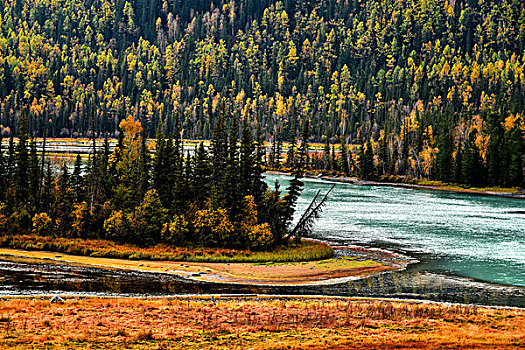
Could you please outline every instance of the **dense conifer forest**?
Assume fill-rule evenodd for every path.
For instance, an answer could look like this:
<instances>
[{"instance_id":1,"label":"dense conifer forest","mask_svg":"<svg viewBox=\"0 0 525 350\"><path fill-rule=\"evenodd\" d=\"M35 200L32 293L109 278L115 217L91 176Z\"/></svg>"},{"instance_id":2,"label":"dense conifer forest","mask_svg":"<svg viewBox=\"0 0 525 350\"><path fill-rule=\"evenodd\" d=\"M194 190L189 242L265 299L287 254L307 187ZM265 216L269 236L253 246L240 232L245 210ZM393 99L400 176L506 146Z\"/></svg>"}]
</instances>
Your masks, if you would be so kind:
<instances>
[{"instance_id":1,"label":"dense conifer forest","mask_svg":"<svg viewBox=\"0 0 525 350\"><path fill-rule=\"evenodd\" d=\"M140 221L135 215L148 215L147 205L168 210L171 224L163 228L164 235L175 241L196 232L194 227L184 232L186 206L201 210L213 210L217 223L226 215L232 225L241 225L252 200L259 213L258 224L270 223L277 242L289 224L293 200L285 205L287 213L278 221L269 218L281 212L264 206L281 206L279 190L267 193L260 179L264 158L271 168L334 170L372 180L382 175L398 175L478 186L523 186L523 161L525 133L525 3L519 0L283 0L192 1L145 0L12 0L0 5L0 121L3 138L19 137L2 149L2 200L11 212L26 210L30 221L33 214L48 213L56 225L66 225L66 215L82 216L96 209L106 214L78 221L77 234L104 229L104 234L122 237L120 228ZM28 140L32 137L118 137L120 146L112 153L106 146L90 159L89 169L81 177L80 160L70 175L66 166L57 173ZM180 139L212 140L211 150L200 147L190 156L182 154ZM309 157L308 141L325 143L323 157ZM145 138L157 138L152 160ZM281 155L283 142L289 142L286 160ZM246 236L232 245L249 246ZM73 202L78 204L76 215L69 212ZM218 239L208 232L208 238L213 245ZM271 144L269 151L262 148L263 141ZM125 232L140 232L142 227ZM227 206L228 214L219 212ZM289 199L298 195L292 190Z\"/></svg>"},{"instance_id":2,"label":"dense conifer forest","mask_svg":"<svg viewBox=\"0 0 525 350\"><path fill-rule=\"evenodd\" d=\"M55 162L43 155L38 154L35 139L28 136L28 122L25 114L20 117L19 138L17 145L10 137L8 152L0 154L0 234L14 235L28 233L44 236L90 239L103 239L143 246L151 246L161 243L173 246L221 247L238 249L265 250L287 244L292 237L298 240L311 226L326 198L311 203L316 207L307 211L293 231L291 226L297 200L302 190L303 165L307 156L303 150L298 153L294 167L294 177L287 189L287 193L282 195L278 183L270 189L263 180L263 145L259 133L255 140L245 117L239 126L238 118L227 114L224 103L223 110L215 124L210 153L205 148L201 141L191 153L184 154L178 116L174 117L175 133L167 138L161 125L158 129L155 145L148 145L142 125L130 115L121 121L118 145L111 152L107 133L102 148L95 151L86 164L78 154L72 172L67 162ZM301 150L308 149L301 143Z\"/></svg>"}]
</instances>

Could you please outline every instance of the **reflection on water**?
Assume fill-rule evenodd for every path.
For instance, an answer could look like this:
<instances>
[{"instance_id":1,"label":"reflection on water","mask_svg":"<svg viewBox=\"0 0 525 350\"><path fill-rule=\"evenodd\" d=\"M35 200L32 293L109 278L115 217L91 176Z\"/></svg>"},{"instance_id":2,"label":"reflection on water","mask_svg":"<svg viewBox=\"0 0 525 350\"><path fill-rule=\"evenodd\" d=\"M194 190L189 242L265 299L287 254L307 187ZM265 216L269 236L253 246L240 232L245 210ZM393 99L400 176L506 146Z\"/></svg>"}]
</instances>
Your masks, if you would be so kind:
<instances>
[{"instance_id":1,"label":"reflection on water","mask_svg":"<svg viewBox=\"0 0 525 350\"><path fill-rule=\"evenodd\" d=\"M444 272L448 274L472 278L488 282L525 287L525 215L521 214L525 205L525 200L438 191L406 189L402 188L361 186L340 183L333 191L324 211L315 228L314 237L346 244L356 244L386 248L417 256L424 255L425 259L419 267L422 271ZM326 190L332 185L322 180L306 179L304 192L300 199L298 211L303 210L319 189ZM267 180L270 185L278 179L283 187L287 186L288 176L270 175Z\"/></svg>"}]
</instances>

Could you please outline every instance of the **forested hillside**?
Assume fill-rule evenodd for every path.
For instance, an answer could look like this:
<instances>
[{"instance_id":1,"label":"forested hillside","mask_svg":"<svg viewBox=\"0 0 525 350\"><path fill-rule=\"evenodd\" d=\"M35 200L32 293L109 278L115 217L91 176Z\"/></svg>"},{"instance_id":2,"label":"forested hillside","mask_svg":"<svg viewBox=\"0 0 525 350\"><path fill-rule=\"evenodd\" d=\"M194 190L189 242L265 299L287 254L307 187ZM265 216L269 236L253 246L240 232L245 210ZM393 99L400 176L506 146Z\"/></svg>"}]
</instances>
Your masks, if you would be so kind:
<instances>
[{"instance_id":1,"label":"forested hillside","mask_svg":"<svg viewBox=\"0 0 525 350\"><path fill-rule=\"evenodd\" d=\"M140 121L148 137L153 137L160 122L168 134L174 131L175 113L180 113L184 138L210 139L223 98L230 113L248 121L254 131L260 127L263 139L270 142L293 139L303 127L306 119L311 121L311 141L361 143L361 156L349 154L338 163L344 173L359 172L366 178L387 174L408 175L478 185L521 185L523 181L525 62L525 2L518 0L288 0L283 1L261 0L148 0L112 1L90 0L2 0L0 8L0 83L1 123L4 135L17 132L20 115L27 115L31 135L65 137L89 136L94 129L99 138L107 132L117 137L119 122L130 114Z\"/></svg>"}]
</instances>

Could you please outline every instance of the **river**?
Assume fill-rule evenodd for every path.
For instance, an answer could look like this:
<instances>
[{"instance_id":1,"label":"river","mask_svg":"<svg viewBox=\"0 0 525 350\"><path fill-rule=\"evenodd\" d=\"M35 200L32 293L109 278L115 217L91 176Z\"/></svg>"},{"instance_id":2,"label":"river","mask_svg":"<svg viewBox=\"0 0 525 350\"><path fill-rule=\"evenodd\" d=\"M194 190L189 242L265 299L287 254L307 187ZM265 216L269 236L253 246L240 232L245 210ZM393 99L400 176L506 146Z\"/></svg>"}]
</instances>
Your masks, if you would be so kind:
<instances>
[{"instance_id":1,"label":"river","mask_svg":"<svg viewBox=\"0 0 525 350\"><path fill-rule=\"evenodd\" d=\"M334 242L377 247L404 253L419 259L418 270L455 275L498 284L525 287L525 201L520 199L475 195L443 191L413 189L379 186L364 186L348 184L337 184L326 205L325 209L314 230L313 237ZM326 191L333 185L325 180L304 179L304 192L300 198L297 211L302 213L318 190ZM266 179L270 184L278 180L283 188L287 187L289 176L269 175Z\"/></svg>"},{"instance_id":2,"label":"river","mask_svg":"<svg viewBox=\"0 0 525 350\"><path fill-rule=\"evenodd\" d=\"M440 191L422 190L377 186L363 186L337 183L311 236L315 238L343 245L356 245L380 248L404 254L420 261L409 266L406 270L377 275L364 279L323 286L272 286L236 285L221 283L200 283L169 274L120 271L26 259L0 257L0 296L54 294L119 296L158 296L180 294L288 294L408 298L454 302L525 307L525 217L523 200ZM298 204L297 215L301 214L318 190L326 191L333 185L328 181L304 178L305 188ZM277 179L284 191L291 177L281 175L268 175L266 181L272 186Z\"/></svg>"}]
</instances>

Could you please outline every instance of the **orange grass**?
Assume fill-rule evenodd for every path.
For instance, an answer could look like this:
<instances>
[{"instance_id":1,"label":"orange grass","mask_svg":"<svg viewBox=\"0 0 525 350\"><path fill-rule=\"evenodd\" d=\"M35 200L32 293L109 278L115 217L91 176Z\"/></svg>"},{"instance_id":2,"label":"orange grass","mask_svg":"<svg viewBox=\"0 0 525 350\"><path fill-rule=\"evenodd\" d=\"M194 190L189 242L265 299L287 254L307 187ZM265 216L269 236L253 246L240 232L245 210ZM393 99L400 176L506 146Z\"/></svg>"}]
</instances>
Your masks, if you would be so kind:
<instances>
[{"instance_id":1,"label":"orange grass","mask_svg":"<svg viewBox=\"0 0 525 350\"><path fill-rule=\"evenodd\" d=\"M353 299L298 298L283 300L259 297L257 299L160 299L148 300L131 298L66 300L65 304L52 304L47 300L9 299L0 301L0 349L247 349L350 349L403 348L420 349L443 348L466 349L500 349L523 348L525 344L525 310L495 309L470 306L375 300Z\"/></svg>"},{"instance_id":2,"label":"orange grass","mask_svg":"<svg viewBox=\"0 0 525 350\"><path fill-rule=\"evenodd\" d=\"M406 263L400 258L392 258L392 264L386 264L373 260L374 256L369 252L370 259L341 258L297 263L292 262L284 263L239 263L197 262L151 261L94 257L64 254L42 251L24 251L7 248L0 248L0 255L3 260L23 262L23 261L36 259L45 263L50 259L62 264L72 264L84 266L96 266L100 268L135 270L147 272L173 274L203 281L232 283L267 284L289 285L322 283L335 278L358 277L370 275L382 272L396 270L400 268L399 264Z\"/></svg>"},{"instance_id":3,"label":"orange grass","mask_svg":"<svg viewBox=\"0 0 525 350\"><path fill-rule=\"evenodd\" d=\"M293 243L268 252L255 252L247 250L241 250L210 248L196 248L172 247L164 245L159 245L152 247L143 248L127 244L119 244L115 242L104 240L44 237L35 235L14 235L10 236L0 236L0 247L5 247L29 250L43 250L87 256L140 260L210 262L282 262L319 260L329 258L334 254L331 247L325 243L309 241L303 241L297 244Z\"/></svg>"}]
</instances>

